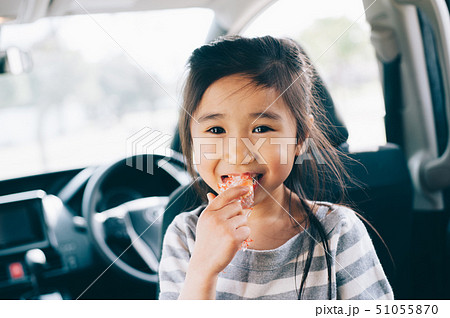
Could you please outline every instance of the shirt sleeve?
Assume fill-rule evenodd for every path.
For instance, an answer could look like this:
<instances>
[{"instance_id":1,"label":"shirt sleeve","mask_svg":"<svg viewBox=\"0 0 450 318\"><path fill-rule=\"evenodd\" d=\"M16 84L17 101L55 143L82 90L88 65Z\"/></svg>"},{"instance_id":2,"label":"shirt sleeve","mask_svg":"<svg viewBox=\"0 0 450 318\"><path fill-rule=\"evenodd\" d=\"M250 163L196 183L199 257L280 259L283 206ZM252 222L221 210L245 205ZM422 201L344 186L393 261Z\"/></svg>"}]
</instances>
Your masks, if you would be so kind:
<instances>
[{"instance_id":1,"label":"shirt sleeve","mask_svg":"<svg viewBox=\"0 0 450 318\"><path fill-rule=\"evenodd\" d=\"M159 300L179 299L178 298L184 283L195 238L195 227L198 217L190 212L186 212L177 216L169 226L164 237L160 264L159 267L159 279L160 289Z\"/></svg>"},{"instance_id":2,"label":"shirt sleeve","mask_svg":"<svg viewBox=\"0 0 450 318\"><path fill-rule=\"evenodd\" d=\"M182 286L184 282L190 257L190 254L188 248L186 234L177 226L176 222L173 222L168 228L164 237L161 259L159 269L159 275L160 291L159 300L178 299Z\"/></svg>"},{"instance_id":3,"label":"shirt sleeve","mask_svg":"<svg viewBox=\"0 0 450 318\"><path fill-rule=\"evenodd\" d=\"M353 211L349 211L339 224L335 229L337 236L337 242L335 252L336 284L337 290L337 299L342 299L355 300L359 299L374 300L386 300L393 299L393 292L384 272L381 264L376 254L375 249L366 228L362 222Z\"/></svg>"}]
</instances>

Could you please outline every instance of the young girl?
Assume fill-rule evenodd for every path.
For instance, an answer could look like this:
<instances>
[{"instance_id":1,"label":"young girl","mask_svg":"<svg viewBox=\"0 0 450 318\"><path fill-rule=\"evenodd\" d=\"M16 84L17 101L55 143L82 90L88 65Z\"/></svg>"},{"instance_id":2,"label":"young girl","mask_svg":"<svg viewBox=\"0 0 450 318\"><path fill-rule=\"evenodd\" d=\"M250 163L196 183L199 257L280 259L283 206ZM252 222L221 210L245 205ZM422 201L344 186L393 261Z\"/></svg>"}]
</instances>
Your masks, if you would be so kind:
<instances>
[{"instance_id":1,"label":"young girl","mask_svg":"<svg viewBox=\"0 0 450 318\"><path fill-rule=\"evenodd\" d=\"M320 114L320 108L314 97L315 72L307 57L296 43L290 40L270 37L246 38L234 36L224 38L195 50L189 61L190 70L184 90L184 103L179 125L183 150L189 171L194 177L198 173L206 186L199 194L207 197L207 203L192 211L179 214L169 227L165 235L159 273L160 277L160 299L393 299L393 294L364 225L350 208L320 201L320 185L324 185L323 178L331 178L344 189L342 170L337 151L327 140ZM234 186L219 194L219 185L234 176L251 176L254 181L254 203L250 216L239 201L249 191L249 187ZM307 149L307 141L315 151L307 157L312 160L298 160ZM249 244L247 249L241 248L244 240ZM324 170L330 172L332 176L323 174Z\"/></svg>"}]
</instances>

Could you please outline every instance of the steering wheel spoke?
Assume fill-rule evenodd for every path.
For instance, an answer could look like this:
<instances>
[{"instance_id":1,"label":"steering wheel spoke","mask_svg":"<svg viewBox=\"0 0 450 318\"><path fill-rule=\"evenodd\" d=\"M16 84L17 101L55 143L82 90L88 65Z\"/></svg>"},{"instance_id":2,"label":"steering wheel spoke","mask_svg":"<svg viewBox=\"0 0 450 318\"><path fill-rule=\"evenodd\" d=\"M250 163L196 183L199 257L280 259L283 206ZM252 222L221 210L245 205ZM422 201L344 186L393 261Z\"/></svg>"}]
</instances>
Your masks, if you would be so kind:
<instances>
[{"instance_id":1,"label":"steering wheel spoke","mask_svg":"<svg viewBox=\"0 0 450 318\"><path fill-rule=\"evenodd\" d=\"M123 219L128 212L126 205L125 206L125 203L116 207L100 212L95 212L93 213L95 218L97 222L101 223L105 223L108 219L118 218L116 219Z\"/></svg>"},{"instance_id":2,"label":"steering wheel spoke","mask_svg":"<svg viewBox=\"0 0 450 318\"><path fill-rule=\"evenodd\" d=\"M153 272L158 273L159 261L155 253L150 247L142 238L142 234L138 235L133 227L131 219L129 214L124 218L125 224L125 228L128 236L131 240L131 244L132 246L140 256L143 260Z\"/></svg>"}]
</instances>

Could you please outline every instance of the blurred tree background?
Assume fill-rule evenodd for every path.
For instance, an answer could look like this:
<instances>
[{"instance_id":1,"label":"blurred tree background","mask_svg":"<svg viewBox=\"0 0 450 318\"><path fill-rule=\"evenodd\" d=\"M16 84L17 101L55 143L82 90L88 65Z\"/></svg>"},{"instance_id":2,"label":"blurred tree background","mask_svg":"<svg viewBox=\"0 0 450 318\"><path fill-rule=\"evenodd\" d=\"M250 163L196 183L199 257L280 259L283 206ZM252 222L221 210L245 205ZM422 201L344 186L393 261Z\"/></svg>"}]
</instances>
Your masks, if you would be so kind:
<instances>
[{"instance_id":1,"label":"blurred tree background","mask_svg":"<svg viewBox=\"0 0 450 318\"><path fill-rule=\"evenodd\" d=\"M369 31L364 24L355 22L344 16L339 17L332 17L315 20L310 26L298 34L295 39L302 44L331 92L337 109L349 131L349 143L353 150L369 148L385 143L384 118L384 103L375 52L370 42Z\"/></svg>"},{"instance_id":2,"label":"blurred tree background","mask_svg":"<svg viewBox=\"0 0 450 318\"><path fill-rule=\"evenodd\" d=\"M297 40L304 45L313 60L318 60L316 65L321 73L326 69L326 76L328 81L334 83L342 83L347 85L359 84L373 81L373 66L369 73L363 71L367 66L367 60L373 59L374 53L367 35L367 31L362 29L361 25L353 22L346 17L318 19L307 29L300 33Z\"/></svg>"}]
</instances>

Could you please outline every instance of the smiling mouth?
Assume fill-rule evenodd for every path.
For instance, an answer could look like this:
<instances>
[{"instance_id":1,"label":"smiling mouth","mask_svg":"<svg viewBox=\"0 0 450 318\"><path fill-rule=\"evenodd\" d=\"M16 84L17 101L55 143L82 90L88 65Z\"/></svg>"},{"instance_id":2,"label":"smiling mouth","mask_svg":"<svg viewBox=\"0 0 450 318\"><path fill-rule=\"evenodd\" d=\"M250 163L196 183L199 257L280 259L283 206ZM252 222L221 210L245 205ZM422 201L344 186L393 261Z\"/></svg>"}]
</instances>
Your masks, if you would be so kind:
<instances>
[{"instance_id":1,"label":"smiling mouth","mask_svg":"<svg viewBox=\"0 0 450 318\"><path fill-rule=\"evenodd\" d=\"M260 182L263 176L263 174L251 173L245 173L241 175L248 175L252 178L255 185ZM222 183L226 183L232 176L236 176L238 174L232 174L228 175L222 175L221 178Z\"/></svg>"}]
</instances>

